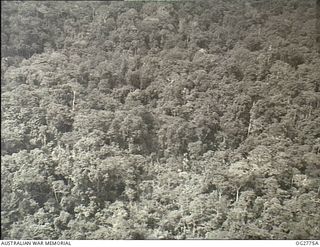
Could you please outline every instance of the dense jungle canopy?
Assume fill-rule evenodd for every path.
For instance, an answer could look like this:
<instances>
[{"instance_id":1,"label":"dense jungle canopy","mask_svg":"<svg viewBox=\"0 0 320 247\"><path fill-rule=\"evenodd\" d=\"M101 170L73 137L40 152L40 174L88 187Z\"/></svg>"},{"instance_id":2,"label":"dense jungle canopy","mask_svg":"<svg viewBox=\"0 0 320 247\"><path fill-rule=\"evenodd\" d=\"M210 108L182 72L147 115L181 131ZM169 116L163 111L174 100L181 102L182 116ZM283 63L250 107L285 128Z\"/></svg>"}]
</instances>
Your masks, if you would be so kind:
<instances>
[{"instance_id":1,"label":"dense jungle canopy","mask_svg":"<svg viewBox=\"0 0 320 247\"><path fill-rule=\"evenodd\" d=\"M1 1L1 239L320 239L320 105L319 8L314 0L213 0L209 1L147 2L65 1Z\"/></svg>"}]
</instances>

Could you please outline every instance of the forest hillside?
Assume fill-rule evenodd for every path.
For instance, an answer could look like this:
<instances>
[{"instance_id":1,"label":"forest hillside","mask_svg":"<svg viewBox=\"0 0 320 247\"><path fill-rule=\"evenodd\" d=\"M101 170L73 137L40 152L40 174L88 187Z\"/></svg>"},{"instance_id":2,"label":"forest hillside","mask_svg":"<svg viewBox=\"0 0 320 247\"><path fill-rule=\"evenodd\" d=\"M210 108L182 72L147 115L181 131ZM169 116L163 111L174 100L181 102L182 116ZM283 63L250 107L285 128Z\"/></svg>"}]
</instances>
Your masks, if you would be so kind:
<instances>
[{"instance_id":1,"label":"forest hillside","mask_svg":"<svg viewBox=\"0 0 320 247\"><path fill-rule=\"evenodd\" d=\"M320 66L319 47L320 7L312 0L213 0L209 1L146 2L66 1L1 1L1 239L320 239Z\"/></svg>"}]
</instances>

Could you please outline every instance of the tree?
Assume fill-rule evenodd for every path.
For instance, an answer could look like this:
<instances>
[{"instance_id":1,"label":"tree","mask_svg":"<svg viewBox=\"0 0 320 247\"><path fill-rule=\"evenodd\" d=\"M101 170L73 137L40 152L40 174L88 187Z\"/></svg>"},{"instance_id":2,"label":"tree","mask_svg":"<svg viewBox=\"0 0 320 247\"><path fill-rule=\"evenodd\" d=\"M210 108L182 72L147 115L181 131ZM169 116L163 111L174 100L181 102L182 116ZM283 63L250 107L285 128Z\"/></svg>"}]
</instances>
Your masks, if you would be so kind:
<instances>
[{"instance_id":1,"label":"tree","mask_svg":"<svg viewBox=\"0 0 320 247\"><path fill-rule=\"evenodd\" d=\"M1 77L2 115L1 149L2 172L1 181L1 226L3 239L285 239L316 239L319 235L318 218L319 174L319 56L314 50L318 44L315 31L316 18L312 1L217 1L167 3L99 2L3 2L1 16L2 40Z\"/></svg>"}]
</instances>

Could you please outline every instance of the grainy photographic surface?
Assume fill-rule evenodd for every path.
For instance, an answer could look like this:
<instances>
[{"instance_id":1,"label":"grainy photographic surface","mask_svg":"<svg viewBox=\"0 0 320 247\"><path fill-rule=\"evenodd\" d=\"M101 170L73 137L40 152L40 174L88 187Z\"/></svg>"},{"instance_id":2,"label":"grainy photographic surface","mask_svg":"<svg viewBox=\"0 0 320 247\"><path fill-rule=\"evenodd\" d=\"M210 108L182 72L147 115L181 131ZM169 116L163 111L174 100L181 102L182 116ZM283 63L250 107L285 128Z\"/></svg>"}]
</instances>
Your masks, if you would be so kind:
<instances>
[{"instance_id":1,"label":"grainy photographic surface","mask_svg":"<svg viewBox=\"0 0 320 247\"><path fill-rule=\"evenodd\" d=\"M320 239L320 114L319 1L305 0L213 0L209 1L127 1L123 2L97 1L1 1L1 239L278 239Z\"/></svg>"}]
</instances>

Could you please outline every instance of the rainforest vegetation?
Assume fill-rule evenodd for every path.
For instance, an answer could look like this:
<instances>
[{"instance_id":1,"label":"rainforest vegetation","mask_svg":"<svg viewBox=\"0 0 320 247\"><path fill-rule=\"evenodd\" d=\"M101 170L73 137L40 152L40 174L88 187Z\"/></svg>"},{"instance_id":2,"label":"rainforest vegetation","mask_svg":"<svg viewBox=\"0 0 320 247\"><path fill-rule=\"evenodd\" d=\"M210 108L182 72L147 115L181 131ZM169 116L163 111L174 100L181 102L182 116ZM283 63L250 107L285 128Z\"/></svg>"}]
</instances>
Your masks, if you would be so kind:
<instances>
[{"instance_id":1,"label":"rainforest vegetation","mask_svg":"<svg viewBox=\"0 0 320 247\"><path fill-rule=\"evenodd\" d=\"M133 1L124 2L96 1L1 1L1 239L320 239L320 97L319 16L320 8L314 0L212 0L208 1L167 1L163 2Z\"/></svg>"}]
</instances>

